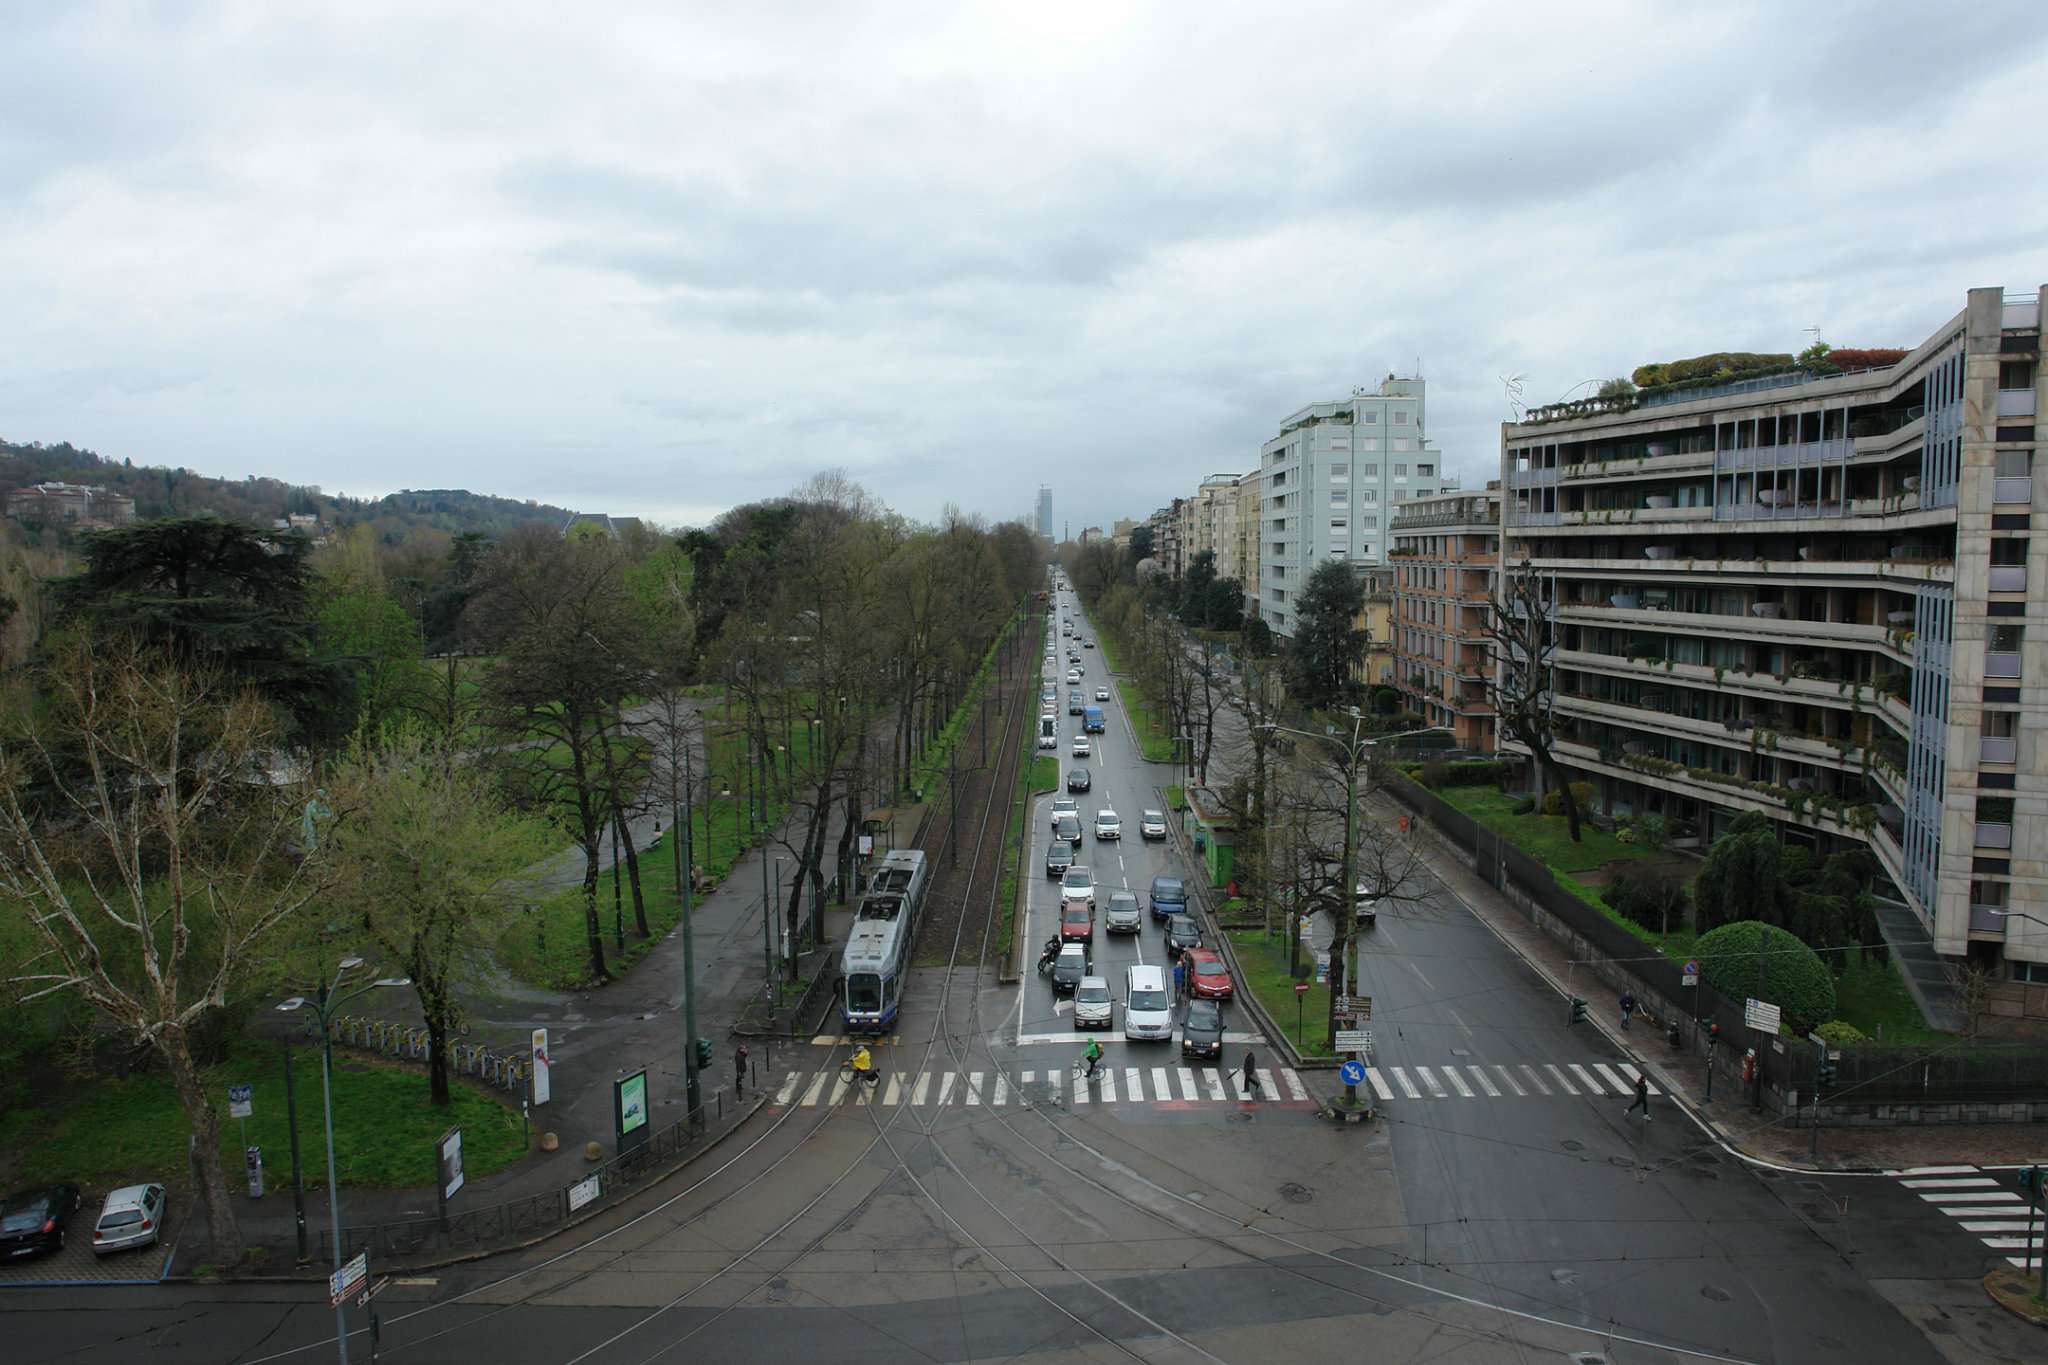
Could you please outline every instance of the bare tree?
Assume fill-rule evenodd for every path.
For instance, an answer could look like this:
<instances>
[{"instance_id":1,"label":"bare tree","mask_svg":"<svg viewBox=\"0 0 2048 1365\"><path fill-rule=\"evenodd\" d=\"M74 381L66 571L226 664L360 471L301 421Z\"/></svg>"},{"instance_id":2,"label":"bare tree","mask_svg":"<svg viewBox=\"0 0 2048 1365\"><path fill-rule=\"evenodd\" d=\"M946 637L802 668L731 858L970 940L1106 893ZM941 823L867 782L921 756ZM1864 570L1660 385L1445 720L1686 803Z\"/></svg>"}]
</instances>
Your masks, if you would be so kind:
<instances>
[{"instance_id":1,"label":"bare tree","mask_svg":"<svg viewBox=\"0 0 2048 1365\"><path fill-rule=\"evenodd\" d=\"M1535 758L1539 771L1560 794L1571 840L1580 842L1580 813L1569 782L1552 755L1551 699L1557 636L1551 622L1552 606L1541 580L1527 559L1503 575L1501 594L1489 597L1488 619L1483 628L1492 662L1487 687L1501 729L1526 747Z\"/></svg>"},{"instance_id":2,"label":"bare tree","mask_svg":"<svg viewBox=\"0 0 2048 1365\"><path fill-rule=\"evenodd\" d=\"M192 1035L260 965L259 954L323 887L325 859L287 857L287 838L307 807L308 787L293 771L277 769L279 733L272 712L251 693L231 693L218 679L149 661L124 644L66 648L47 672L48 707L0 752L0 912L23 919L42 951L27 962L9 964L9 979L28 1000L74 991L123 1035L161 1056L192 1129L194 1174L214 1264L229 1267L241 1260L241 1235L220 1152L219 1114L200 1079Z\"/></svg>"}]
</instances>

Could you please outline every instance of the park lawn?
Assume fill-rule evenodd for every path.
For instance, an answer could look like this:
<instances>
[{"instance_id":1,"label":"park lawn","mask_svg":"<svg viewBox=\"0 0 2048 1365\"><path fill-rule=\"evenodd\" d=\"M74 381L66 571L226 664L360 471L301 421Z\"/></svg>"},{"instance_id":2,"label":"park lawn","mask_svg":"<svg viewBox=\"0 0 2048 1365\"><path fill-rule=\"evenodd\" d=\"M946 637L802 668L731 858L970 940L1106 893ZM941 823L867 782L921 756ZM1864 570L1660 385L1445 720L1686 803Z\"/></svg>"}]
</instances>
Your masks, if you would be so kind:
<instances>
[{"instance_id":1,"label":"park lawn","mask_svg":"<svg viewBox=\"0 0 2048 1365\"><path fill-rule=\"evenodd\" d=\"M1297 1001L1294 979L1289 970L1288 946L1283 935L1268 939L1261 929L1228 930L1242 979L1235 982L1239 989L1251 989L1278 1025L1295 1041L1296 1049L1305 1056L1332 1056L1326 1044L1329 1003L1329 985L1310 980L1308 993ZM1313 959L1307 947L1302 948L1304 960L1312 965ZM1302 1023L1297 1034L1297 1017Z\"/></svg>"},{"instance_id":2,"label":"park lawn","mask_svg":"<svg viewBox=\"0 0 2048 1365\"><path fill-rule=\"evenodd\" d=\"M1142 756L1149 762L1169 763L1174 760L1174 743L1163 722L1134 677L1115 676L1116 688L1132 730L1137 738ZM1108 631L1098 631L1096 638L1098 651L1102 654L1104 667L1114 676L1118 670ZM1115 648L1120 652L1120 639Z\"/></svg>"},{"instance_id":3,"label":"park lawn","mask_svg":"<svg viewBox=\"0 0 2048 1365\"><path fill-rule=\"evenodd\" d=\"M1654 859L1664 856L1646 845L1626 843L1582 820L1580 843L1571 842L1565 817L1536 814L1515 815L1514 806L1523 798L1502 793L1491 787L1474 785L1432 790L1435 795L1495 830L1527 854L1555 872L1590 871L1616 859L1635 860Z\"/></svg>"},{"instance_id":4,"label":"park lawn","mask_svg":"<svg viewBox=\"0 0 2048 1365\"><path fill-rule=\"evenodd\" d=\"M1945 1042L1955 1037L1928 1027L1899 972L1889 963L1861 959L1852 955L1849 967L1836 979L1837 1001L1835 1017L1851 1024L1873 1039L1881 1038L1888 1043Z\"/></svg>"},{"instance_id":5,"label":"park lawn","mask_svg":"<svg viewBox=\"0 0 2048 1365\"><path fill-rule=\"evenodd\" d=\"M0 1140L10 1186L61 1180L96 1189L133 1181L183 1181L191 1129L167 1076L159 1072L99 1079L42 1092L51 1102L41 1107L16 1106L0 1119ZM338 1049L334 1053L333 1104L337 1169L342 1186L402 1188L433 1184L436 1143L449 1127L462 1127L465 1172L472 1178L495 1172L525 1155L526 1141L521 1115L453 1077L448 1109L430 1106L426 1075ZM225 1117L227 1086L250 1083L254 1115L247 1121L247 1143L263 1147L267 1182L276 1189L290 1179L290 1140L281 1049L246 1040L237 1044L225 1062L204 1071L206 1088L222 1103L221 1148L233 1184L239 1185L244 1141L241 1121ZM326 1175L319 1051L309 1043L294 1043L294 1076L303 1183L325 1189Z\"/></svg>"},{"instance_id":6,"label":"park lawn","mask_svg":"<svg viewBox=\"0 0 2048 1365\"><path fill-rule=\"evenodd\" d=\"M1163 788L1170 809L1177 811L1183 808L1187 805L1184 786L1169 784Z\"/></svg>"}]
</instances>

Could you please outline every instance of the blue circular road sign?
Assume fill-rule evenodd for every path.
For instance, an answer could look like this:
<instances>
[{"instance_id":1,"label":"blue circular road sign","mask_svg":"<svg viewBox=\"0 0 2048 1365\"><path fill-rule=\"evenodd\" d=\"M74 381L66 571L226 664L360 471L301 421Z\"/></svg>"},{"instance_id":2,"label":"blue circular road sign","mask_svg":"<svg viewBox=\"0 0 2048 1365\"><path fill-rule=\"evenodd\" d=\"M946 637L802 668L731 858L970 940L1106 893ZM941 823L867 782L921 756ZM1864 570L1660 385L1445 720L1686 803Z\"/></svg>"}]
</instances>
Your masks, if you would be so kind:
<instances>
[{"instance_id":1,"label":"blue circular road sign","mask_svg":"<svg viewBox=\"0 0 2048 1365\"><path fill-rule=\"evenodd\" d=\"M1365 1065L1357 1060L1347 1060L1340 1065L1340 1077L1345 1084L1354 1086L1365 1081Z\"/></svg>"}]
</instances>

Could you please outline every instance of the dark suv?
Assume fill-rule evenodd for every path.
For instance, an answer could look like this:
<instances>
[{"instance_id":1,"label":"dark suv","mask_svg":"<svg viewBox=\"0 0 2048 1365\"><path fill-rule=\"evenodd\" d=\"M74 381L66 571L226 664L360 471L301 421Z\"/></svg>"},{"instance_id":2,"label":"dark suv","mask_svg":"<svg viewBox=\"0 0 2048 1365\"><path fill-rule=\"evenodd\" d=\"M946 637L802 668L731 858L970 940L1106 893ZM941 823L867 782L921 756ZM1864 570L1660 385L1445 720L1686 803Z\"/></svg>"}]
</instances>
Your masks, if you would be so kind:
<instances>
[{"instance_id":1,"label":"dark suv","mask_svg":"<svg viewBox=\"0 0 2048 1365\"><path fill-rule=\"evenodd\" d=\"M1181 878L1162 874L1154 877L1151 883L1149 895L1151 916L1155 922L1164 923L1173 915L1187 913L1188 899L1184 882Z\"/></svg>"},{"instance_id":2,"label":"dark suv","mask_svg":"<svg viewBox=\"0 0 2048 1365\"><path fill-rule=\"evenodd\" d=\"M1074 862L1073 845L1056 837L1050 844L1047 852L1045 864L1047 878L1060 879Z\"/></svg>"}]
</instances>

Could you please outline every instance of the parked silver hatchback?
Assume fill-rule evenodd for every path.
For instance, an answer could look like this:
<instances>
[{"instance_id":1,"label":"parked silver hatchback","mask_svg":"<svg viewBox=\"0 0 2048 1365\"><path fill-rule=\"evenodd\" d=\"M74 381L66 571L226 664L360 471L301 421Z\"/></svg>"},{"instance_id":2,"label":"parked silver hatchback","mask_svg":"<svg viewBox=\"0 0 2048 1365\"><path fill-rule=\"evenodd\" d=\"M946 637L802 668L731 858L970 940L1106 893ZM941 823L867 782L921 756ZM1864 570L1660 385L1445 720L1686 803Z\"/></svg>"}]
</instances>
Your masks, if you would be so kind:
<instances>
[{"instance_id":1,"label":"parked silver hatchback","mask_svg":"<svg viewBox=\"0 0 2048 1365\"><path fill-rule=\"evenodd\" d=\"M166 1196L165 1188L160 1183L125 1187L109 1192L94 1227L93 1250L97 1254L157 1244L161 1233Z\"/></svg>"}]
</instances>

